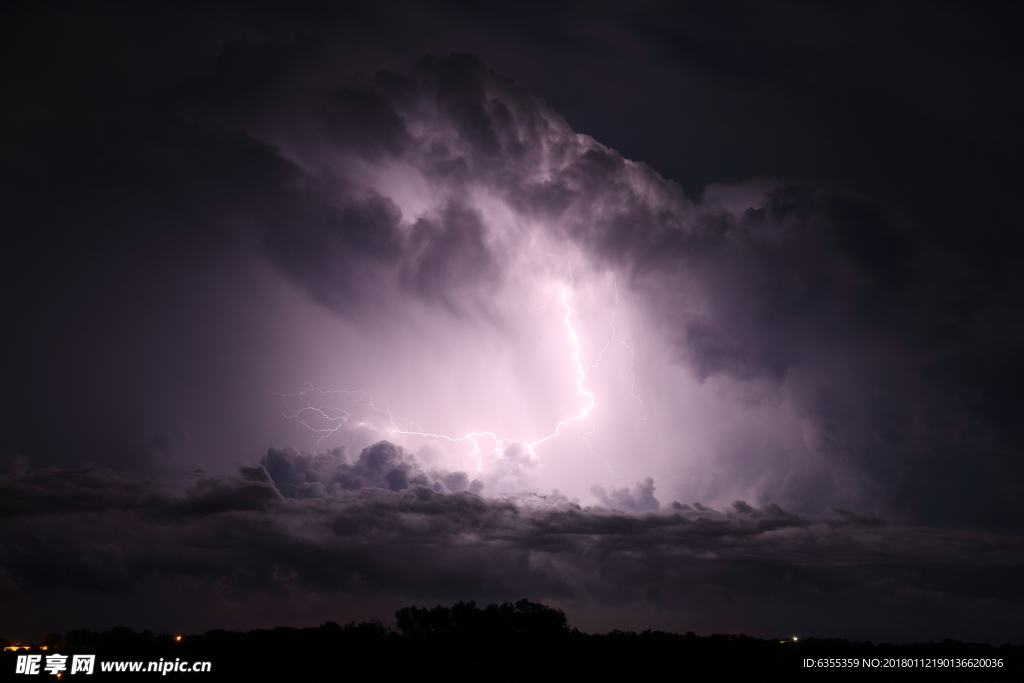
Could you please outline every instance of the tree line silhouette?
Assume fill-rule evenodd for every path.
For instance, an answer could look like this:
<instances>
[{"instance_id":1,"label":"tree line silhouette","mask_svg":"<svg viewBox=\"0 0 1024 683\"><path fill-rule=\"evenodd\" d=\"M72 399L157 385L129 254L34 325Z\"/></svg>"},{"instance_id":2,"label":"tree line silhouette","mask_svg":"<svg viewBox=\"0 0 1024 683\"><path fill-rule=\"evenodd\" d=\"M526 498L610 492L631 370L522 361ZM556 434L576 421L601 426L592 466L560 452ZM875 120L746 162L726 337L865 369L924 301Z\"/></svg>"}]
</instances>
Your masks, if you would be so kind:
<instances>
[{"instance_id":1,"label":"tree line silhouette","mask_svg":"<svg viewBox=\"0 0 1024 683\"><path fill-rule=\"evenodd\" d=\"M342 625L329 621L318 627L258 629L245 632L214 630L198 635L156 634L120 626L103 633L80 629L61 634L47 633L48 653L95 653L98 661L211 661L210 673L168 673L171 678L186 676L205 681L306 680L316 677L338 677L371 672L375 677L412 676L421 679L511 681L604 679L666 676L775 681L944 681L948 680L1003 681L1024 680L1024 645L967 644L949 640L935 644L886 645L830 639L762 639L739 635L618 631L591 635L569 627L563 611L524 599L479 608L474 601L430 608L412 606L397 610L392 625L376 620ZM1002 660L1003 666L984 668L921 667L897 669L854 667L840 669L806 666L807 660L842 659L865 661L943 659ZM3 652L0 677L25 678L14 674L17 652ZM91 680L127 680L125 673L103 673L98 665Z\"/></svg>"}]
</instances>

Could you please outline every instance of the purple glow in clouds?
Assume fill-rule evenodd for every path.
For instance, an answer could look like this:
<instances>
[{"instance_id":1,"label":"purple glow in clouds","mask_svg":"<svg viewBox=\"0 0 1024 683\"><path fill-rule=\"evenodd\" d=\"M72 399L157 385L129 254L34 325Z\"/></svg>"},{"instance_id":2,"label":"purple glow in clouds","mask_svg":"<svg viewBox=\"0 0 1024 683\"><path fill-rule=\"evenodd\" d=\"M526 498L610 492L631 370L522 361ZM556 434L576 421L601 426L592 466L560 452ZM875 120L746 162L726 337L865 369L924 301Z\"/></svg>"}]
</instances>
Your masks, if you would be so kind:
<instances>
[{"instance_id":1,"label":"purple glow in clouds","mask_svg":"<svg viewBox=\"0 0 1024 683\"><path fill-rule=\"evenodd\" d=\"M832 503L857 507L868 501L870 484L849 458L836 458L815 441L819 426L786 396L788 376L796 376L805 359L762 361L758 332L727 329L738 319L755 327L764 323L720 298L755 286L742 280L766 265L756 251L804 237L786 217L764 221L779 184L761 180L733 188L719 186L697 205L643 164L627 161L585 135L579 135L542 102L464 56L423 66L419 79L378 75L375 81L319 92L320 84L298 99L325 97L326 108L248 110L243 125L302 169L295 183L316 207L273 223L263 242L269 256L297 283L350 324L354 339L309 380L322 390L359 388L371 415L328 414L332 404L305 404L305 392L287 407L323 445L346 445L353 453L384 437L417 452L431 439L445 445L441 456L427 448L440 467L479 472L489 494L557 489L578 500L593 501L595 485L626 486L652 478L669 497L726 506L735 500L776 501L810 512ZM364 106L379 111L381 126L339 137L334 131ZM741 263L746 252L757 260L738 279L718 285L714 280ZM806 339L816 354L833 352L831 340L815 341L814 321ZM781 376L771 363L795 365ZM351 412L358 404L332 407Z\"/></svg>"},{"instance_id":2,"label":"purple glow in clouds","mask_svg":"<svg viewBox=\"0 0 1024 683\"><path fill-rule=\"evenodd\" d=\"M1015 81L996 56L962 64L974 87L949 96L953 75L912 66L952 63L907 46L931 24L879 33L892 20L834 9L670 5L545 7L543 20L519 24L487 4L458 20L443 2L392 35L377 16L407 17L412 5L358 13L300 3L292 10L176 7L189 28L146 28L126 15L72 22L49 38L50 13L26 8L5 42L26 68L9 83L2 206L10 231L4 303L9 342L0 477L0 600L24 629L110 628L118 623L174 632L378 618L410 604L531 599L566 609L572 626L884 639L999 638L1022 627L1021 429L1018 425L1023 287L1014 240L996 234L1020 212L992 210L1009 191L1015 154L976 159L977 149L1013 150L1018 128L992 119L974 129L959 125L998 100L1000 115L1017 110L984 88ZM105 50L85 50L81 25L131 40L164 56L106 64ZM934 91L938 114L923 118L906 83Z\"/></svg>"},{"instance_id":3,"label":"purple glow in clouds","mask_svg":"<svg viewBox=\"0 0 1024 683\"><path fill-rule=\"evenodd\" d=\"M488 475L512 453L522 453L522 463L534 467L539 461L537 448L561 435L563 427L577 421L586 423L588 430L581 435L591 457L599 457L588 440L598 429L588 417L595 404L595 394L586 388L588 369L596 368L612 345L621 345L629 354L630 393L643 413L636 426L646 418L641 398L634 392L633 353L628 344L615 337L614 308L608 315L608 324L612 337L600 349L580 339L572 322L579 317L572 285L571 266L568 261L570 284L558 286L558 295L548 295L545 305L527 308L534 312L541 312L554 300L562 312L565 340L546 345L565 347L568 354L564 360L573 367L578 406L575 414L558 422L550 433L530 441L499 435L487 430L474 431L458 436L430 432L414 421L395 417L386 403L377 404L369 392L361 390L326 391L309 384L300 392L282 396L297 407L288 409L285 416L293 418L314 435L318 446L343 429L360 428L373 429L379 437L395 441L404 437L422 437L448 444L449 448L468 442L471 446L470 458L476 465L469 468L482 473L485 455L481 450L481 442L487 450ZM354 410L365 409L387 419L385 426L374 429L364 417L357 417L340 406L351 403ZM458 452L444 458L458 467ZM615 308L619 303L617 285L612 281L615 292ZM491 392L502 393L502 387L490 385ZM591 361L585 360L585 347L589 347ZM494 478L481 474L485 480Z\"/></svg>"}]
</instances>

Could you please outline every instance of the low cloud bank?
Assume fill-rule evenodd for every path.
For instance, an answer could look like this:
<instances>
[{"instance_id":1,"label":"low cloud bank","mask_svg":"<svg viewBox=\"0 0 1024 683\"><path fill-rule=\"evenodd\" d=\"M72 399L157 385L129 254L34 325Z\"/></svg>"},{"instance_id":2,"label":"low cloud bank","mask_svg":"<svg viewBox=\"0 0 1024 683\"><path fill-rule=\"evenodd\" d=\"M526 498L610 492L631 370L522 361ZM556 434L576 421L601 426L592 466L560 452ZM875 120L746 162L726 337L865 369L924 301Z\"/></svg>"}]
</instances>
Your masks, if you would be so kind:
<instances>
[{"instance_id":1,"label":"low cloud bank","mask_svg":"<svg viewBox=\"0 0 1024 683\"><path fill-rule=\"evenodd\" d=\"M355 462L334 461L335 483L375 481L375 485L334 489L331 495L303 495L327 490L297 482L328 459L306 458L286 449L271 449L261 466L243 467L237 477L201 477L182 495L172 495L144 482L126 479L102 469L31 471L23 460L6 464L0 483L3 558L0 562L0 591L64 591L128 596L146 578L199 580L210 592L227 593L239 601L258 594L366 593L417 596L428 599L498 599L526 595L568 604L633 605L684 610L717 608L759 614L784 601L793 615L823 605L861 615L903 610L918 616L946 611L944 620L985 618L1002 627L1019 622L1024 593L1017 574L1024 563L1024 539L1016 535L904 525L872 515L840 510L821 516L793 514L773 505L756 508L739 501L724 511L675 502L661 510L632 511L576 505L532 506L464 491L439 491L442 482L412 468L385 441L367 449ZM633 491L606 492L607 501L644 506L650 480ZM448 473L457 487L465 481Z\"/></svg>"},{"instance_id":2,"label":"low cloud bank","mask_svg":"<svg viewBox=\"0 0 1024 683\"><path fill-rule=\"evenodd\" d=\"M425 470L416 455L405 452L403 448L387 441L381 441L363 449L357 459L352 460L346 447L340 446L318 454L300 451L294 447L270 448L262 460L260 468L243 468L248 476L255 478L266 476L284 496L296 498L323 498L329 495L373 487L399 492L414 486L423 486L439 493L468 491L479 495L485 485L475 478L472 483L466 473L435 469Z\"/></svg>"}]
</instances>

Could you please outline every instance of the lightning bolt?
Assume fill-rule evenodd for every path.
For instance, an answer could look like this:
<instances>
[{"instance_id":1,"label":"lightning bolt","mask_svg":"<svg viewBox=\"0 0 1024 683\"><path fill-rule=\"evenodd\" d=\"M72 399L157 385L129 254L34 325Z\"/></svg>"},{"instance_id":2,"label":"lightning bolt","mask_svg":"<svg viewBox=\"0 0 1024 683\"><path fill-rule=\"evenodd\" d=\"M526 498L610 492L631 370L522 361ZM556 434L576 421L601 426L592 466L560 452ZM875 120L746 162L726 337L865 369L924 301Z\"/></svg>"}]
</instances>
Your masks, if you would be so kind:
<instances>
[{"instance_id":1,"label":"lightning bolt","mask_svg":"<svg viewBox=\"0 0 1024 683\"><path fill-rule=\"evenodd\" d=\"M387 416L391 429L389 433L420 436L445 440L454 443L469 441L473 446L472 454L477 463L477 470L482 469L482 456L478 439L487 436L492 438L497 446L501 438L490 432L472 432L458 437L412 429L421 426L412 421L400 420L408 424L408 429L400 429L390 408L386 403L375 401L370 393L363 390L350 390L342 391L324 390L306 382L302 391L290 394L277 394L285 398L299 397L305 403L297 409L285 411L284 416L288 418L294 418L298 423L318 436L317 443L337 432L353 416L347 411L329 406L327 410L343 413L339 415L328 414L325 409L309 404L307 396L313 393L325 396L360 395L368 399L356 405L368 407ZM309 415L334 425L329 427L315 427L307 422ZM357 426L370 426L363 422L357 422Z\"/></svg>"},{"instance_id":2,"label":"lightning bolt","mask_svg":"<svg viewBox=\"0 0 1024 683\"><path fill-rule=\"evenodd\" d=\"M595 396L582 386L586 376L585 367L595 368L603 360L605 352L614 344L620 344L630 352L630 362L628 369L631 379L630 394L637 402L643 412L643 417L637 422L636 429L639 429L639 424L647 419L648 414L639 395L635 391L635 375L633 368L635 361L635 354L632 348L622 340L617 338L615 330L614 315L618 308L620 298L616 279L613 274L613 283L616 297L613 309L609 316L612 338L595 355L597 360L592 364L585 365L581 357L581 342L572 325L571 317L580 315L576 309L572 287L575 283L569 263L570 286L567 290L564 286L560 288L561 296L560 300L565 311L563 320L573 349L572 357L576 367L577 381L577 392L586 398L586 405L579 414L558 423L553 433L528 444L531 449L538 445L561 435L561 428L565 425L578 421L586 421L590 426L590 430L583 436L593 456L594 450L589 437L596 432L596 426L587 416L595 404ZM599 453L611 473L615 472L604 456Z\"/></svg>"},{"instance_id":3,"label":"lightning bolt","mask_svg":"<svg viewBox=\"0 0 1024 683\"><path fill-rule=\"evenodd\" d=\"M326 396L360 396L366 399L356 405L370 408L386 416L392 433L440 439L452 443L469 442L472 446L472 456L477 464L477 471L482 470L481 440L487 438L493 441L496 449L505 439L489 431L471 432L459 437L424 431L418 423L398 418L407 425L406 429L399 428L396 418L387 403L375 401L370 393L361 389L337 391L323 390L307 382L301 392L277 395L287 398L298 398L302 402L298 408L287 410L283 415L294 420L317 436L317 443L334 434L354 417L348 411L332 406L321 407L312 405L307 398L311 393ZM596 402L595 395L584 387L588 368L593 368L603 361L605 352L614 344L620 344L630 352L629 372L631 377L631 395L638 403L644 414L636 426L647 419L648 414L639 395L635 393L634 353L631 347L616 336L614 318L619 302L617 282L613 279L616 297L610 320L612 337L596 355L596 362L587 365L583 358L583 344L572 323L573 317L581 315L575 305L574 280L569 263L569 286L560 286L559 302L564 310L563 321L568 339L566 343L572 347L572 361L575 367L577 394L584 399L584 405L577 414L559 422L552 433L526 444L531 452L538 446L561 435L563 427L574 422L586 422L591 428L583 437L593 455L593 447L588 438L597 431L589 415ZM539 307L528 307L534 310L543 309L546 305ZM310 420L317 420L317 426L310 424ZM356 425L368 426L364 421ZM602 455L606 465L612 469Z\"/></svg>"},{"instance_id":4,"label":"lightning bolt","mask_svg":"<svg viewBox=\"0 0 1024 683\"><path fill-rule=\"evenodd\" d=\"M577 383L577 392L586 398L586 405L580 414L562 421L557 424L554 432L549 435L528 444L531 449L536 446L560 435L563 426L572 422L584 420L590 424L591 430L584 436L584 440L597 430L587 416L595 402L593 393L586 390L583 385L586 375L583 362L580 357L581 349L580 340L572 326L571 316L579 314L567 290L564 286L560 288L561 294L560 300L565 310L563 319L569 336L569 341L573 349L573 361L576 367Z\"/></svg>"}]
</instances>

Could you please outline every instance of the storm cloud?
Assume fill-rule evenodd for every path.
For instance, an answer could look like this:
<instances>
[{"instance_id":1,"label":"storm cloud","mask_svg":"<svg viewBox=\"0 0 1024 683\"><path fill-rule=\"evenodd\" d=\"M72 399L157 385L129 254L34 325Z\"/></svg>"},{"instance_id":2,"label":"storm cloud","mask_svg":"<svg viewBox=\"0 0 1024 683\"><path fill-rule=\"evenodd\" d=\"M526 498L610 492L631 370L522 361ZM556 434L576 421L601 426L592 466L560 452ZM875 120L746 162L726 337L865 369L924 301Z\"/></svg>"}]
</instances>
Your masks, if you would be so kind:
<instances>
[{"instance_id":1,"label":"storm cloud","mask_svg":"<svg viewBox=\"0 0 1024 683\"><path fill-rule=\"evenodd\" d=\"M482 9L467 20L497 45L484 57L387 33L374 11L338 10L321 35L309 31L316 9L252 10L253 24L191 7L143 68L62 39L80 32L71 9L54 19L63 30L6 29L24 71L12 69L0 208L7 226L2 272L8 349L0 465L0 590L10 596L110 596L127 602L145 586L162 584L252 606L268 595L315 602L322 596L552 600L608 624L600 610L660 614L673 628L745 630L768 636L795 623L851 637L871 637L878 622L906 633L994 640L1020 625L1023 301L1012 196L1017 105L1004 93L1020 66L1002 52L962 61L964 72L992 76L963 107L943 104L945 127L916 126L905 77L929 50L900 32L914 48L894 59L895 41L821 41L839 10L596 9L594 18L561 3L537 26ZM791 160L842 156L853 140L872 141L854 162L873 182L849 182ZM610 144L608 120L646 103L665 126L610 126L657 168ZM545 51L573 50L590 57L541 96L555 69ZM506 22L534 39L533 63L501 50ZM765 118L741 127L716 109L741 100ZM696 95L684 105L651 75L672 72ZM107 16L112 55L139 19ZM443 3L418 19L436 28L459 13ZM825 72L846 74L840 93L824 88ZM849 64L880 65L885 77L867 78ZM959 83L950 71L906 80ZM18 19L39 28L51 20L19 9ZM918 143L871 156L904 134ZM623 58L650 66L624 78Z\"/></svg>"},{"instance_id":2,"label":"storm cloud","mask_svg":"<svg viewBox=\"0 0 1024 683\"><path fill-rule=\"evenodd\" d=\"M675 503L663 510L639 513L599 507L519 505L509 499L484 498L469 492L445 493L417 483L334 490L331 496L298 498L283 495L260 465L232 477L201 477L182 495L172 495L98 469L21 471L3 477L5 589L32 592L57 589L130 596L147 578L196 579L212 594L225 593L239 599L261 593L298 595L358 591L415 597L469 595L492 600L523 593L567 604L652 603L686 611L695 601L734 614L737 603L748 606L758 629L782 628L786 620L770 615L780 592L796 602L796 613L832 606L846 609L864 599L880 600L846 629L853 634L893 610L912 609L917 614L945 612L941 627L975 638L1019 622L1021 594L1015 571L1024 559L1024 542L1016 535L919 527L839 509L817 516L794 514L773 505L757 508L738 501L725 510ZM992 620L990 629L954 626L962 618ZM57 510L51 502L58 491L65 504Z\"/></svg>"},{"instance_id":3,"label":"storm cloud","mask_svg":"<svg viewBox=\"0 0 1024 683\"><path fill-rule=\"evenodd\" d=\"M757 464L737 453L748 473L736 472L766 500L777 499L809 510L835 499L938 522L950 520L936 487L949 476L975 481L994 468L1011 476L1003 493L964 504L969 518L1005 521L1013 506L1008 496L1020 483L1012 448L1020 435L998 415L971 405L966 396L982 377L951 373L943 361L951 338L943 330L955 257L909 227L894 207L838 188L760 179L745 184L709 186L696 203L645 164L630 161L585 135L578 135L544 102L467 54L422 59L407 76L388 72L350 78L332 70L315 37L290 43L234 44L225 49L214 76L196 80L193 94L231 93L228 104L195 108L266 141L300 167L294 185L301 198L277 206L282 218L263 223L266 253L319 299L345 316L374 301L372 312L407 294L463 315L502 315L493 303L531 268L547 269L532 246L540 238L548 252L576 254L578 271L616 272L652 325L674 345L674 356L700 383L713 378L736 383L743 404L775 406L802 436L779 447L790 453ZM768 470L807 470L804 484L796 477L767 484ZM996 440L981 434L998 423L1003 425ZM983 354L968 343L959 353Z\"/></svg>"},{"instance_id":4,"label":"storm cloud","mask_svg":"<svg viewBox=\"0 0 1024 683\"><path fill-rule=\"evenodd\" d=\"M405 490L413 486L423 486L442 493L467 491L478 493L483 489L483 483L478 480L470 481L466 473L432 469L425 471L415 455L404 453L402 448L386 441L382 441L365 448L352 463L344 447L337 447L324 453L299 452L296 448L271 448L262 460L260 469L243 471L253 477L265 477L287 496L299 498L326 497L337 493L375 487L395 491Z\"/></svg>"}]
</instances>

